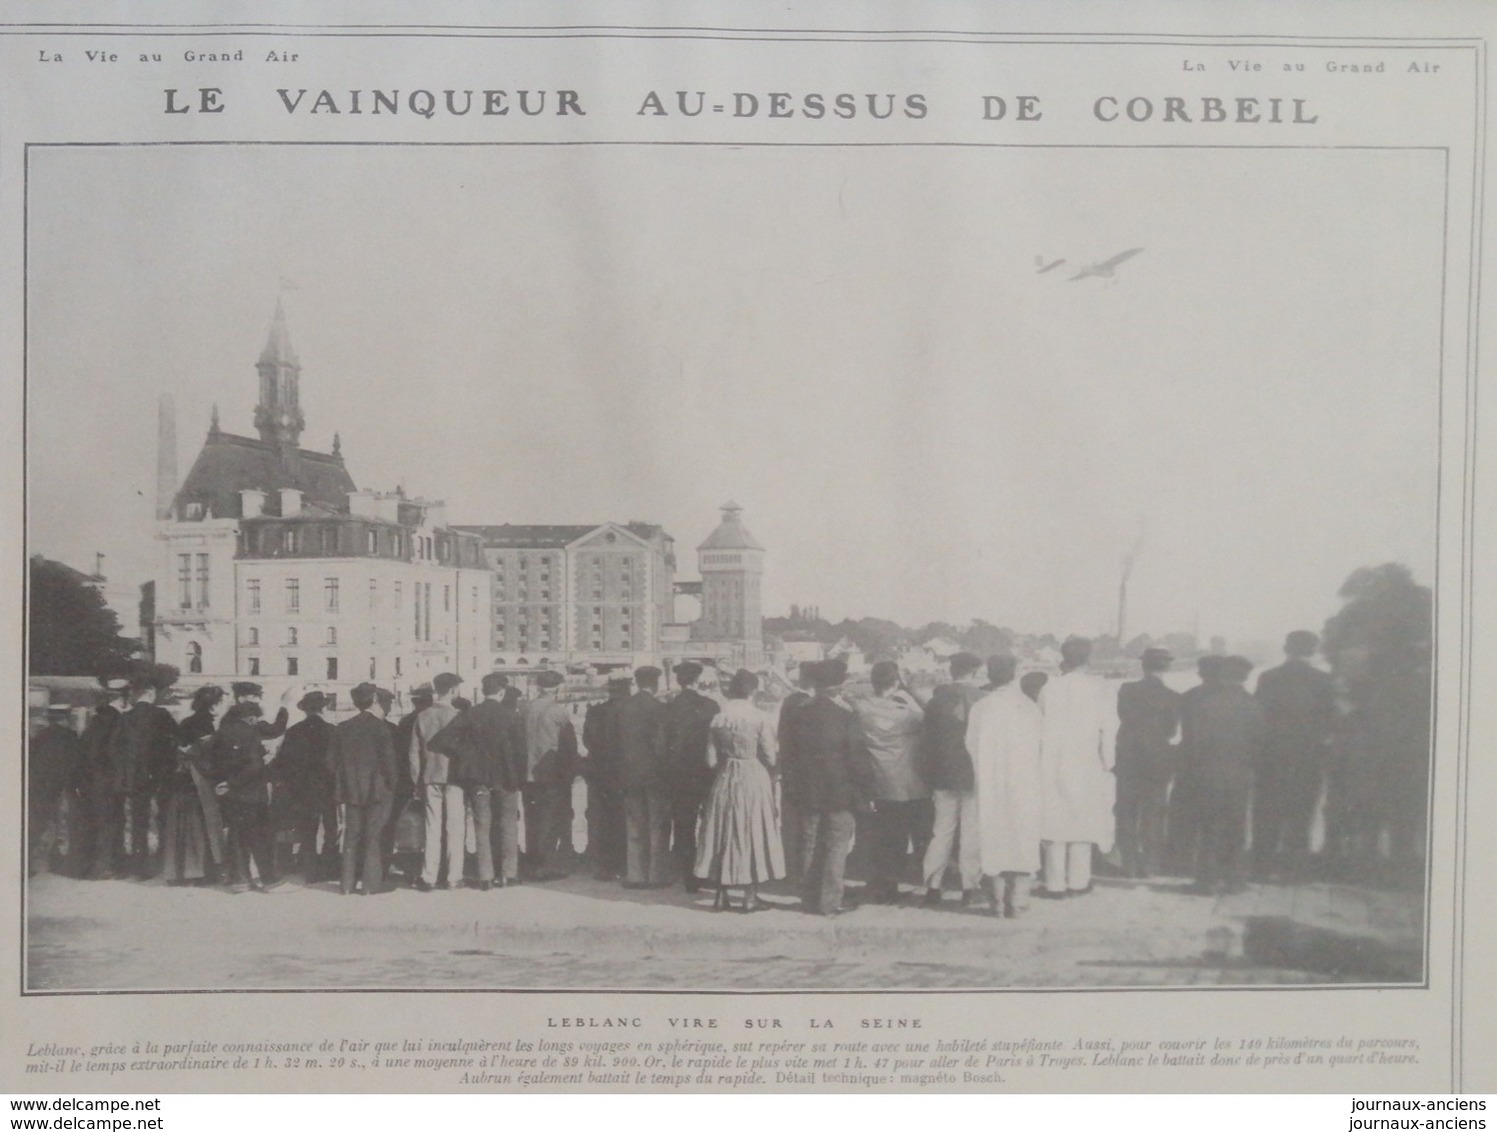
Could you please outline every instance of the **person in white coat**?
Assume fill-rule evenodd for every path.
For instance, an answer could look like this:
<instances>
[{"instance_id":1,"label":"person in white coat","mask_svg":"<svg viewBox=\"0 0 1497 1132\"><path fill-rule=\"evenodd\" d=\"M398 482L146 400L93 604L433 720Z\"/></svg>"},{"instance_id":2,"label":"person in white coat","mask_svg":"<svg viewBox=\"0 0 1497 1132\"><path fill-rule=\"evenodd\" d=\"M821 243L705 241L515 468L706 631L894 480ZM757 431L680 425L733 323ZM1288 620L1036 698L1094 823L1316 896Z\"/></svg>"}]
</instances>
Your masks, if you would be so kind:
<instances>
[{"instance_id":1,"label":"person in white coat","mask_svg":"<svg viewBox=\"0 0 1497 1132\"><path fill-rule=\"evenodd\" d=\"M1114 838L1115 781L1112 772L1113 750L1108 738L1110 715L1104 681L1084 671L1091 654L1091 641L1075 636L1063 642L1060 674L1045 685L1038 702L1043 715L1041 774L1042 895L1051 899L1090 893L1093 847L1110 852Z\"/></svg>"},{"instance_id":2,"label":"person in white coat","mask_svg":"<svg viewBox=\"0 0 1497 1132\"><path fill-rule=\"evenodd\" d=\"M1014 680L1018 661L1010 655L989 659L988 674L993 690L971 708L965 742L974 766L980 867L992 901L992 914L1012 918L1021 913L1027 902L1029 877L1039 870L1042 716L1039 708Z\"/></svg>"}]
</instances>

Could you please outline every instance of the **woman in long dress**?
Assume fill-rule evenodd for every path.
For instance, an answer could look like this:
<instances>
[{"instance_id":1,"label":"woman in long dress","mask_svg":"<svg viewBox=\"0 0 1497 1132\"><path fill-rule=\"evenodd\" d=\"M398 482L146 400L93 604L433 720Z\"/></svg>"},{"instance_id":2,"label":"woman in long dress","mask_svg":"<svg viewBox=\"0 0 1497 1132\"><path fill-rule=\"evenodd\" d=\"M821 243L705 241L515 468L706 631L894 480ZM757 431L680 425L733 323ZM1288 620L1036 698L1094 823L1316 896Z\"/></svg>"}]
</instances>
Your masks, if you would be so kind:
<instances>
[{"instance_id":1,"label":"woman in long dress","mask_svg":"<svg viewBox=\"0 0 1497 1132\"><path fill-rule=\"evenodd\" d=\"M200 771L207 757L206 746L226 705L224 688L206 684L194 693L190 713L178 727L179 762L172 778L166 806L163 836L163 876L168 884L190 884L205 881L213 866L222 864L221 821L211 785Z\"/></svg>"},{"instance_id":2,"label":"woman in long dress","mask_svg":"<svg viewBox=\"0 0 1497 1132\"><path fill-rule=\"evenodd\" d=\"M714 912L727 908L729 888L744 888L743 912L754 912L769 907L758 898L757 885L785 877L784 855L777 820L770 770L777 760L774 733L768 717L749 700L759 683L755 674L741 668L731 679L726 690L727 702L712 721L707 762L718 770L704 811L698 838L694 875L717 886Z\"/></svg>"}]
</instances>

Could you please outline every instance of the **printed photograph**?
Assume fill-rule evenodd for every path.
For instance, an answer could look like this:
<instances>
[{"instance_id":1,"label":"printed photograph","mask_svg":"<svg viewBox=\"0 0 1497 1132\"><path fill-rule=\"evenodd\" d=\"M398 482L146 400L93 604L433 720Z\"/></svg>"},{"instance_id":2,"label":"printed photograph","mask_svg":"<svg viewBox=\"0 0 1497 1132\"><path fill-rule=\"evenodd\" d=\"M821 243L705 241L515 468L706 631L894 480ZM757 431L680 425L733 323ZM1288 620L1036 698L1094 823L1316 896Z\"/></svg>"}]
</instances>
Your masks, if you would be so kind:
<instances>
[{"instance_id":1,"label":"printed photograph","mask_svg":"<svg viewBox=\"0 0 1497 1132\"><path fill-rule=\"evenodd\" d=\"M910 146L32 145L26 163L26 512L25 993L351 990L842 992L1417 985L1425 982L1440 477L1447 175L1438 150Z\"/></svg>"}]
</instances>

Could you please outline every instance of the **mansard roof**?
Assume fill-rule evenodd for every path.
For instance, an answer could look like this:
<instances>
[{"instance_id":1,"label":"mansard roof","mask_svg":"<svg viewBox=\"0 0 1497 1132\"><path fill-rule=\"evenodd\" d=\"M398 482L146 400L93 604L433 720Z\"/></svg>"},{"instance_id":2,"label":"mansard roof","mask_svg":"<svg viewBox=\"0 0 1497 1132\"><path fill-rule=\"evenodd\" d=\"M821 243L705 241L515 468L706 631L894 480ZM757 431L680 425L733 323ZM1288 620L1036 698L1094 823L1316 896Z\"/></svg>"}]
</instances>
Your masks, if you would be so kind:
<instances>
[{"instance_id":1,"label":"mansard roof","mask_svg":"<svg viewBox=\"0 0 1497 1132\"><path fill-rule=\"evenodd\" d=\"M301 490L304 504L337 513L347 512L347 496L357 488L341 457L298 448L284 452L274 443L227 433L212 429L175 499L179 517L187 503L200 503L217 518L242 517L241 490L254 489L267 492L266 512L273 515L280 505L276 493L285 487Z\"/></svg>"}]
</instances>

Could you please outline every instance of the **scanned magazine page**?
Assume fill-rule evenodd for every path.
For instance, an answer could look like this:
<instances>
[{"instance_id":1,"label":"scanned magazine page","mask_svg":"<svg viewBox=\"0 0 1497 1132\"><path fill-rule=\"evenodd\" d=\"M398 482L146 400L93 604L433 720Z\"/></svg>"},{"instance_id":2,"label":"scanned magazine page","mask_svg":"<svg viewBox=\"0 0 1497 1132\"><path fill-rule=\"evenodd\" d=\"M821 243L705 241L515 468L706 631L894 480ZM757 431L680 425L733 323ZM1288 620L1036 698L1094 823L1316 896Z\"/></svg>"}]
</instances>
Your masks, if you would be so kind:
<instances>
[{"instance_id":1,"label":"scanned magazine page","mask_svg":"<svg viewBox=\"0 0 1497 1132\"><path fill-rule=\"evenodd\" d=\"M0 1082L8 1092L1010 1091L1449 1092L1492 1089L1493 742L1488 410L1483 383L1487 5L790 5L229 5L0 9L0 307L3 407L8 734Z\"/></svg>"}]
</instances>

